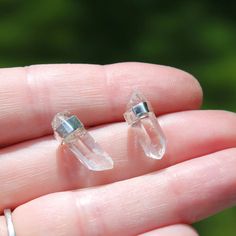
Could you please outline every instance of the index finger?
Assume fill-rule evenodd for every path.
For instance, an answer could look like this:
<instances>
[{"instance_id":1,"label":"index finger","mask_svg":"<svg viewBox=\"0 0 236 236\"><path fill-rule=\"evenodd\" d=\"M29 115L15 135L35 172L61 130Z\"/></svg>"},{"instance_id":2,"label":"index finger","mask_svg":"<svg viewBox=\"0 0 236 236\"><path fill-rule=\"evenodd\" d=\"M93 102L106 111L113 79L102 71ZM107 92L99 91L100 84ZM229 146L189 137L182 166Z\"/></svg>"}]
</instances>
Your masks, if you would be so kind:
<instances>
[{"instance_id":1,"label":"index finger","mask_svg":"<svg viewBox=\"0 0 236 236\"><path fill-rule=\"evenodd\" d=\"M51 120L55 113L60 111L67 110L79 115L79 117L85 125L92 126L110 122L120 121L133 88L137 88L144 93L151 102L155 110L160 114L184 110L195 109L200 106L202 97L202 92L198 82L192 76L185 72L173 68L151 64L139 63L120 63L116 64L103 66L97 65L74 64L56 65L39 65L21 68L0 69L0 105L1 109L0 116L0 129L2 134L0 137L0 146L4 146L21 141L46 135L52 132L50 126Z\"/></svg>"}]
</instances>

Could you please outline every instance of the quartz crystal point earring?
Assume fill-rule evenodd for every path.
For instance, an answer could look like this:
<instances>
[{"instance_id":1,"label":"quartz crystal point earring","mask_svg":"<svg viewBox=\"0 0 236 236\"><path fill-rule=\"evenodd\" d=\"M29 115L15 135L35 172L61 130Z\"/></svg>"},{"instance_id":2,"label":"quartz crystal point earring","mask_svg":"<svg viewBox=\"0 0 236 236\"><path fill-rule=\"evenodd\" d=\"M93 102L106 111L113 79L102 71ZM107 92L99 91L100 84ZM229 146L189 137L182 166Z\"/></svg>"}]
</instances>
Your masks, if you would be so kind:
<instances>
[{"instance_id":1,"label":"quartz crystal point earring","mask_svg":"<svg viewBox=\"0 0 236 236\"><path fill-rule=\"evenodd\" d=\"M150 104L143 95L139 92L135 91L132 95L130 100L127 106L127 111L123 114L126 121L130 126L136 137L145 154L149 157L153 159L162 159L165 152L166 147L166 143L164 135L162 130L152 109Z\"/></svg>"},{"instance_id":2,"label":"quartz crystal point earring","mask_svg":"<svg viewBox=\"0 0 236 236\"><path fill-rule=\"evenodd\" d=\"M113 162L111 158L100 146L87 131L81 121L74 115L72 115L68 112L63 112L56 114L52 122L52 127L54 131L55 138L70 149L76 158L85 166L89 169L95 171L101 171L111 169L113 168Z\"/></svg>"}]
</instances>

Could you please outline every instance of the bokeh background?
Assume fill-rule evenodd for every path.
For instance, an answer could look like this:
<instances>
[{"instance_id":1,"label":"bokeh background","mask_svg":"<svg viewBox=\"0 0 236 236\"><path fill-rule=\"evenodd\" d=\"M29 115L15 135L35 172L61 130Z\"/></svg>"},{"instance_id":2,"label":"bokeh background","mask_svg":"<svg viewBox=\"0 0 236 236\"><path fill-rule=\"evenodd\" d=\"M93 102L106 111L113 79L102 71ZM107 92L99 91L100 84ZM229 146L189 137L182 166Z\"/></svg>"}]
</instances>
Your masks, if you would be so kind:
<instances>
[{"instance_id":1,"label":"bokeh background","mask_svg":"<svg viewBox=\"0 0 236 236\"><path fill-rule=\"evenodd\" d=\"M6 67L21 66L40 63L96 63L101 64L125 61L139 61L170 65L188 71L198 78L203 87L205 98L203 108L218 109L224 109L236 111L236 10L236 1L199 0L195 1L188 0L171 1L149 0L119 0L115 1L95 0L12 0L0 0L0 67ZM236 236L236 208L233 208L194 225L202 236Z\"/></svg>"}]
</instances>

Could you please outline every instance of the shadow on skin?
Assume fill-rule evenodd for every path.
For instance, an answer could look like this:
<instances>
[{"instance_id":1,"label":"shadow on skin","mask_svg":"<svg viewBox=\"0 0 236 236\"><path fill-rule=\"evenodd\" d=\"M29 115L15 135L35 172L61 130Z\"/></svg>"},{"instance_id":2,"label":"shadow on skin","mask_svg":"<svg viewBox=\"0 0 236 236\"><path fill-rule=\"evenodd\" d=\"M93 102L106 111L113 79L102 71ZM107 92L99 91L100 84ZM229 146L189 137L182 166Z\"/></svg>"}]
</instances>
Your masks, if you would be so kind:
<instances>
[{"instance_id":1,"label":"shadow on skin","mask_svg":"<svg viewBox=\"0 0 236 236\"><path fill-rule=\"evenodd\" d=\"M65 182L65 186L71 186L71 189L77 188L88 187L95 185L98 185L105 182L105 183L109 182L107 179L109 176L112 170L102 171L92 171L86 168L75 156L66 145L59 145L56 151L58 169L59 175L62 180L62 182Z\"/></svg>"}]
</instances>

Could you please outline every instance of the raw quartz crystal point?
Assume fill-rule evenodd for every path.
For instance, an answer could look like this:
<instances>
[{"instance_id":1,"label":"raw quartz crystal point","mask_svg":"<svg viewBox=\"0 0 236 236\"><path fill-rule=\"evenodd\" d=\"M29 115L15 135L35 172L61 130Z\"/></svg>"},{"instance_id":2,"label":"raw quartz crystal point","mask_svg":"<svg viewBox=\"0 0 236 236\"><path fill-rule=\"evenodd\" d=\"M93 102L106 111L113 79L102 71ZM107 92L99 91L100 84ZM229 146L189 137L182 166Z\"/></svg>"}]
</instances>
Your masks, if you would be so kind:
<instances>
[{"instance_id":1,"label":"raw quartz crystal point","mask_svg":"<svg viewBox=\"0 0 236 236\"><path fill-rule=\"evenodd\" d=\"M57 113L53 120L52 125L56 139L67 146L81 163L89 169L95 171L101 171L113 168L113 162L111 158L100 146L86 130L80 120L76 116L72 115L68 112Z\"/></svg>"},{"instance_id":2,"label":"raw quartz crystal point","mask_svg":"<svg viewBox=\"0 0 236 236\"><path fill-rule=\"evenodd\" d=\"M162 159L166 149L166 143L164 135L162 130L152 109L151 106L144 96L140 92L134 91L132 95L130 100L127 106L127 111L123 114L126 121L132 128L137 138L139 143L143 150L146 155L147 156L153 159Z\"/></svg>"}]
</instances>

